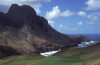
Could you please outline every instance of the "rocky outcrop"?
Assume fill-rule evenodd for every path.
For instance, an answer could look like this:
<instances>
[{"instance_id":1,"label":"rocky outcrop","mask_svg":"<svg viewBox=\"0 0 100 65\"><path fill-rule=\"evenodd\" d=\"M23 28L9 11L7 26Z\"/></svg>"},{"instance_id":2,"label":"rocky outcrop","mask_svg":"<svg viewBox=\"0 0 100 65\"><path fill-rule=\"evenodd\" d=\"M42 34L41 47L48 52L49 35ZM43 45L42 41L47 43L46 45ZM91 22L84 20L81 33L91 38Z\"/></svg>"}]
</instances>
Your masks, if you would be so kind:
<instances>
[{"instance_id":1,"label":"rocky outcrop","mask_svg":"<svg viewBox=\"0 0 100 65\"><path fill-rule=\"evenodd\" d=\"M58 32L49 25L47 20L44 17L38 16L33 8L27 5L20 6L16 4L12 4L12 5L9 10L8 13L4 14L5 13L0 13L0 46L5 46L13 48L17 53L22 54L39 53L45 51L61 48L66 47L70 47L79 43L81 41L76 41L77 38L75 38L75 39L68 36L69 35L62 34ZM81 39L83 39L82 37ZM73 40L75 41L72 41Z\"/></svg>"},{"instance_id":2,"label":"rocky outcrop","mask_svg":"<svg viewBox=\"0 0 100 65\"><path fill-rule=\"evenodd\" d=\"M15 55L19 55L20 53L16 52L18 51L13 48L9 46L4 46L0 45L0 59L8 56Z\"/></svg>"},{"instance_id":3,"label":"rocky outcrop","mask_svg":"<svg viewBox=\"0 0 100 65\"><path fill-rule=\"evenodd\" d=\"M77 35L79 36L70 36L72 42L77 43L81 44L79 43L81 42L89 42L90 40L90 39L82 35Z\"/></svg>"}]
</instances>

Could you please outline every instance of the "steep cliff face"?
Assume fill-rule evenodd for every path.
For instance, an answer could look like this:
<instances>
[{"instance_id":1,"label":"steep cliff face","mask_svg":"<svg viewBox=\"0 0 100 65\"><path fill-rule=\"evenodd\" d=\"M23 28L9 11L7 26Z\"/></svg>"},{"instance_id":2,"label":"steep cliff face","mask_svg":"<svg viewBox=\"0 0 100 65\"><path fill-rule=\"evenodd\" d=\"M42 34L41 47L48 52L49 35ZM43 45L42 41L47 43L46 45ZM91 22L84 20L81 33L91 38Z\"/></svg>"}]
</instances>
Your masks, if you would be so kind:
<instances>
[{"instance_id":1,"label":"steep cliff face","mask_svg":"<svg viewBox=\"0 0 100 65\"><path fill-rule=\"evenodd\" d=\"M12 4L12 5L9 10L8 13L4 14L5 13L0 13L0 46L7 46L13 48L18 53L23 54L27 54L46 51L54 49L56 49L64 47L69 47L77 44L78 41L74 41L74 42L71 40L75 40L70 37L66 35L62 34L58 32L49 25L47 20L44 17L38 16L33 8L27 5L20 6L16 4ZM81 39L83 39L82 37Z\"/></svg>"}]
</instances>

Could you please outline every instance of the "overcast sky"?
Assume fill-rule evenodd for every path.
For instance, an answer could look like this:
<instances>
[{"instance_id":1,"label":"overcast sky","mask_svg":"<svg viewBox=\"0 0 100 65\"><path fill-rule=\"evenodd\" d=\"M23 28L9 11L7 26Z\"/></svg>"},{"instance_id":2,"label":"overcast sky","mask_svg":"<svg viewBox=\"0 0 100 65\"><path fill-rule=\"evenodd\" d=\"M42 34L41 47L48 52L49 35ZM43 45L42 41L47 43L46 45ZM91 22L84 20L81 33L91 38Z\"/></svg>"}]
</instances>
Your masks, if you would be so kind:
<instances>
[{"instance_id":1,"label":"overcast sky","mask_svg":"<svg viewBox=\"0 0 100 65\"><path fill-rule=\"evenodd\" d=\"M99 34L100 32L100 0L0 0L0 11L5 12L7 12L11 4L28 5L32 6L36 11L38 15L44 16L48 21L50 25L58 31L66 34Z\"/></svg>"}]
</instances>

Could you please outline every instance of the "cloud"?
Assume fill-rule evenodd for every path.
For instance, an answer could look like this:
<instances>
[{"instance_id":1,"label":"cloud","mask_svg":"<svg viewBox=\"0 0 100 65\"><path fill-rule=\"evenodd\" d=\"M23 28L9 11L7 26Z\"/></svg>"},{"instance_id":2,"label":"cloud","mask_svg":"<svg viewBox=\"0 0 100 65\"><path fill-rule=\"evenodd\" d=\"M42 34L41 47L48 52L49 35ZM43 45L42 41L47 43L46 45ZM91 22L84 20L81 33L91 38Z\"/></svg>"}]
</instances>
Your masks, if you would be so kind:
<instances>
[{"instance_id":1,"label":"cloud","mask_svg":"<svg viewBox=\"0 0 100 65\"><path fill-rule=\"evenodd\" d=\"M48 23L52 26L54 27L55 25L54 26L55 22L53 21L48 20Z\"/></svg>"},{"instance_id":2,"label":"cloud","mask_svg":"<svg viewBox=\"0 0 100 65\"><path fill-rule=\"evenodd\" d=\"M86 16L87 15L84 11L80 11L79 13L78 11L78 15L82 16Z\"/></svg>"},{"instance_id":3,"label":"cloud","mask_svg":"<svg viewBox=\"0 0 100 65\"><path fill-rule=\"evenodd\" d=\"M61 29L65 26L61 24L60 24L59 27L59 29Z\"/></svg>"},{"instance_id":4,"label":"cloud","mask_svg":"<svg viewBox=\"0 0 100 65\"><path fill-rule=\"evenodd\" d=\"M58 29L63 30L67 30L70 29L66 26L62 24L59 24Z\"/></svg>"},{"instance_id":5,"label":"cloud","mask_svg":"<svg viewBox=\"0 0 100 65\"><path fill-rule=\"evenodd\" d=\"M41 13L40 9L42 6L42 2L50 2L52 0L0 0L0 5L4 5L9 6L12 4L25 5L23 4L28 5L29 5L33 7L36 11L37 13Z\"/></svg>"},{"instance_id":6,"label":"cloud","mask_svg":"<svg viewBox=\"0 0 100 65\"><path fill-rule=\"evenodd\" d=\"M78 12L78 15L84 17L87 21L87 23L92 25L96 24L100 24L100 11L99 13L100 7L100 0L88 0L84 3L88 6L85 8L87 10ZM96 11L93 11L94 10ZM92 12L89 12L90 11ZM86 14L86 12L87 12L87 13Z\"/></svg>"},{"instance_id":7,"label":"cloud","mask_svg":"<svg viewBox=\"0 0 100 65\"><path fill-rule=\"evenodd\" d=\"M58 26L58 29L63 31L64 30L71 31L75 31L79 29L74 27L69 27L65 25L61 24Z\"/></svg>"},{"instance_id":8,"label":"cloud","mask_svg":"<svg viewBox=\"0 0 100 65\"><path fill-rule=\"evenodd\" d=\"M78 25L82 26L81 25L83 24L81 20L79 23L78 21Z\"/></svg>"},{"instance_id":9,"label":"cloud","mask_svg":"<svg viewBox=\"0 0 100 65\"><path fill-rule=\"evenodd\" d=\"M85 3L87 6L87 8L85 9L90 10L96 10L100 9L100 0L89 0Z\"/></svg>"},{"instance_id":10,"label":"cloud","mask_svg":"<svg viewBox=\"0 0 100 65\"><path fill-rule=\"evenodd\" d=\"M45 17L49 20L53 20L55 18L59 17L59 14L62 12L60 11L58 6L54 6L56 7L53 7L52 11L48 12L48 10Z\"/></svg>"},{"instance_id":11,"label":"cloud","mask_svg":"<svg viewBox=\"0 0 100 65\"><path fill-rule=\"evenodd\" d=\"M92 13L86 17L89 19L88 22L90 24L100 24L100 12L95 12L97 13Z\"/></svg>"},{"instance_id":12,"label":"cloud","mask_svg":"<svg viewBox=\"0 0 100 65\"><path fill-rule=\"evenodd\" d=\"M47 12L45 16L45 17L48 21L49 24L53 26L54 26L55 22L53 21L55 18L62 17L68 17L73 15L73 13L71 11L67 10L66 10L62 12L61 11L59 8L59 6L54 6L56 7L53 7L51 11L47 11ZM61 28L61 25L60 26Z\"/></svg>"},{"instance_id":13,"label":"cloud","mask_svg":"<svg viewBox=\"0 0 100 65\"><path fill-rule=\"evenodd\" d=\"M47 11L45 18L46 16L46 19L51 20L52 20L59 17L68 17L74 14L71 12L72 11L66 10L62 12L61 11L59 8L59 6L54 6L56 7L53 7L52 11Z\"/></svg>"},{"instance_id":14,"label":"cloud","mask_svg":"<svg viewBox=\"0 0 100 65\"><path fill-rule=\"evenodd\" d=\"M67 10L65 11L60 14L60 16L67 17L74 15L73 14L71 11Z\"/></svg>"},{"instance_id":15,"label":"cloud","mask_svg":"<svg viewBox=\"0 0 100 65\"><path fill-rule=\"evenodd\" d=\"M0 3L2 5L10 5L16 3L20 5L26 4L30 4L33 5L31 4L35 5L32 3L37 3L46 2L50 2L52 0L1 0Z\"/></svg>"},{"instance_id":16,"label":"cloud","mask_svg":"<svg viewBox=\"0 0 100 65\"><path fill-rule=\"evenodd\" d=\"M88 13L89 14L85 13L87 12L81 11L77 13L79 14L77 15L84 17L88 22L88 23L93 25L94 24L100 24L100 12L96 12Z\"/></svg>"}]
</instances>

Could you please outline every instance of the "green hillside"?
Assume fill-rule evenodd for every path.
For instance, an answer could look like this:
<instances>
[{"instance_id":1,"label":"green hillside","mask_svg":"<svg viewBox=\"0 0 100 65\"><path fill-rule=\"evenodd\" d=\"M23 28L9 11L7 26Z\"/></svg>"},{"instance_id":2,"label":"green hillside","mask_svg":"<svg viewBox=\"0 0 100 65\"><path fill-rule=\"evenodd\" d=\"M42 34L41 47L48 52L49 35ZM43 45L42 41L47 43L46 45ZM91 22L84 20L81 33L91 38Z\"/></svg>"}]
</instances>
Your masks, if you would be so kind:
<instances>
[{"instance_id":1,"label":"green hillside","mask_svg":"<svg viewBox=\"0 0 100 65\"><path fill-rule=\"evenodd\" d=\"M0 59L0 65L100 65L100 44L99 43L95 45L94 45L84 48L75 48L65 49L62 51L53 56L49 57L45 57L34 54L35 55L30 55L16 56L11 56L6 58Z\"/></svg>"}]
</instances>

